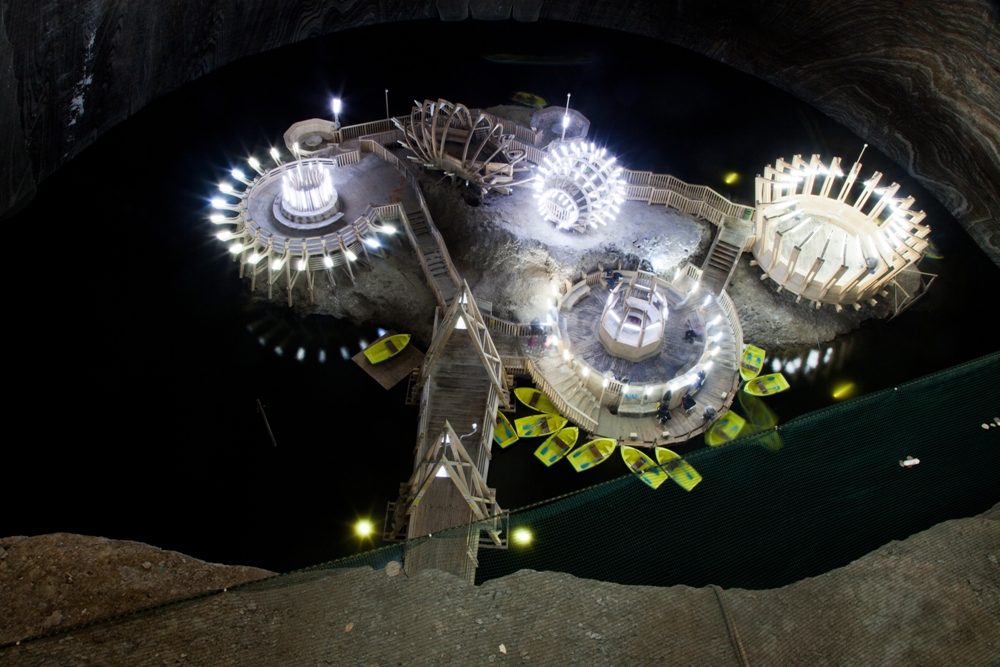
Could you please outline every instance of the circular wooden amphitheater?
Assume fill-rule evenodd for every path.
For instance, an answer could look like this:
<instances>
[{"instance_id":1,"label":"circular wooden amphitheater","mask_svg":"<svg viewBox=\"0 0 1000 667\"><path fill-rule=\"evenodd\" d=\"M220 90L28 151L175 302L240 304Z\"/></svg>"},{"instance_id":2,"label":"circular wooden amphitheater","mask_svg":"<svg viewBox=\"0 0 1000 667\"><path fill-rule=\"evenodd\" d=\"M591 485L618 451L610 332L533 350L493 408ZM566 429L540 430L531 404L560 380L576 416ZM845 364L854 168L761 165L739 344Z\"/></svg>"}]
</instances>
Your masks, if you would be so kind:
<instances>
[{"instance_id":1,"label":"circular wooden amphitheater","mask_svg":"<svg viewBox=\"0 0 1000 667\"><path fill-rule=\"evenodd\" d=\"M700 287L698 270L690 266L670 281L643 271L594 272L574 284L552 305L559 324L546 346L535 344L530 353L540 387L564 411L564 415L596 435L647 446L680 442L701 434L711 423L702 416L707 406L720 413L730 406L739 385L738 365L743 346L742 330L729 297L724 291L717 296ZM606 278L615 276L616 294L648 292L666 301L667 318L652 324L659 329L660 343L659 352L635 362L611 353L599 334L609 301L615 299ZM672 419L661 425L656 412L666 393ZM687 393L693 402L686 405L681 401Z\"/></svg>"}]
</instances>

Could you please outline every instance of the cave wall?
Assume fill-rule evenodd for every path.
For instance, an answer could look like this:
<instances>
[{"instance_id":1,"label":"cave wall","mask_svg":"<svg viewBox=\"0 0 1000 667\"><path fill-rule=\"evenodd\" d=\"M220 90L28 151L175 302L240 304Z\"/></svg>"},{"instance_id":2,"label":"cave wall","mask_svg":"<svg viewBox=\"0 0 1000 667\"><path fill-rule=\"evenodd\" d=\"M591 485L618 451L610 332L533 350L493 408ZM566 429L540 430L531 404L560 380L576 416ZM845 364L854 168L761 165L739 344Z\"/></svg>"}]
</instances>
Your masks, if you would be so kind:
<instances>
[{"instance_id":1,"label":"cave wall","mask_svg":"<svg viewBox=\"0 0 1000 667\"><path fill-rule=\"evenodd\" d=\"M848 0L805 2L794 0L632 0L543 0L539 17L621 30L677 44L764 79L820 109L890 156L933 193L956 217L996 263L1000 262L1000 3L989 0ZM0 29L0 217L16 211L34 195L34 186L112 127L154 99L218 67L242 57L312 37L365 25L438 17L435 0L317 0L307 3L217 0L145 3L116 0L50 0L40 3L4 3ZM503 5L505 0L472 0L474 7ZM538 0L515 0L521 8L538 9ZM438 0L444 6L463 8L465 0Z\"/></svg>"}]
</instances>

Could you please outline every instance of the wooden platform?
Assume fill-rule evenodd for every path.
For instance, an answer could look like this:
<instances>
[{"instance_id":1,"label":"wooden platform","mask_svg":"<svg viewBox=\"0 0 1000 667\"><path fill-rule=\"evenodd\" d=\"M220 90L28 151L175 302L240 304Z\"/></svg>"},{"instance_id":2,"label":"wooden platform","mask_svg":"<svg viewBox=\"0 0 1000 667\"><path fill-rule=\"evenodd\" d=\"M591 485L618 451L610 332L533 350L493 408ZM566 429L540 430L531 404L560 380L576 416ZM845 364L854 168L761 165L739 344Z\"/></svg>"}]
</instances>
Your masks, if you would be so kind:
<instances>
[{"instance_id":1,"label":"wooden platform","mask_svg":"<svg viewBox=\"0 0 1000 667\"><path fill-rule=\"evenodd\" d=\"M402 380L408 377L413 369L418 367L423 363L424 355L414 344L410 343L400 353L381 363L374 365L369 361L362 351L353 356L352 360L381 385L384 389L389 390ZM376 342L394 334L394 332L389 332L375 341Z\"/></svg>"}]
</instances>

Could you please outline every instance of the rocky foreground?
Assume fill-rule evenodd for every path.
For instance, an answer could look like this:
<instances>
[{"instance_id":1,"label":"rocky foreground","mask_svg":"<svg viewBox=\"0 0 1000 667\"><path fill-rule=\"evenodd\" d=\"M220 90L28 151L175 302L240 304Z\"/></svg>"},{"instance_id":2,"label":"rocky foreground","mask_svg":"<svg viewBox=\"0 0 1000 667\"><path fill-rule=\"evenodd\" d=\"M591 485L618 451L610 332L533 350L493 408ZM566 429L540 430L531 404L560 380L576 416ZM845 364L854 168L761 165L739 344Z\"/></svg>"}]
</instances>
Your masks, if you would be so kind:
<instances>
[{"instance_id":1,"label":"rocky foreground","mask_svg":"<svg viewBox=\"0 0 1000 667\"><path fill-rule=\"evenodd\" d=\"M113 615L263 578L274 573L258 568L212 564L172 551L165 551L142 543L61 533L31 537L0 537L0 645L30 636L46 633Z\"/></svg>"},{"instance_id":2,"label":"rocky foreground","mask_svg":"<svg viewBox=\"0 0 1000 667\"><path fill-rule=\"evenodd\" d=\"M0 662L6 666L123 664L136 665L472 665L487 664L558 665L804 665L995 666L1000 658L1000 504L980 516L948 521L900 542L892 542L845 567L775 590L624 586L574 578L566 574L525 571L475 587L435 570L412 577L366 568L296 573L178 604L0 649ZM215 566L140 544L66 535L5 539L0 570L0 629L7 640L109 613L118 612L267 574L259 570ZM65 619L51 622L55 610Z\"/></svg>"}]
</instances>

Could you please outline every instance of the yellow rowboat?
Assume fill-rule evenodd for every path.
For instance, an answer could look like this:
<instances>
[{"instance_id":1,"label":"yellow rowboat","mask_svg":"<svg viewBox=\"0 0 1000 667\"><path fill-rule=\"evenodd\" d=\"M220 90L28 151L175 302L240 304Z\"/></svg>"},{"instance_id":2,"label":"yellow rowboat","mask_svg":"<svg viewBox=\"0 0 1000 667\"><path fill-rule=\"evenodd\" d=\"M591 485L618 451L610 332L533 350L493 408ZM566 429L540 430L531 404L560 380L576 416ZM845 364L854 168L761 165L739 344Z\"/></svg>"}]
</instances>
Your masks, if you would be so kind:
<instances>
[{"instance_id":1,"label":"yellow rowboat","mask_svg":"<svg viewBox=\"0 0 1000 667\"><path fill-rule=\"evenodd\" d=\"M532 409L544 413L550 413L557 414L558 410L540 390L523 387L514 390L515 395L520 402Z\"/></svg>"},{"instance_id":2,"label":"yellow rowboat","mask_svg":"<svg viewBox=\"0 0 1000 667\"><path fill-rule=\"evenodd\" d=\"M377 341L364 350L364 354L373 365L383 362L399 353L406 347L412 337L408 334L396 334L384 338Z\"/></svg>"},{"instance_id":3,"label":"yellow rowboat","mask_svg":"<svg viewBox=\"0 0 1000 667\"><path fill-rule=\"evenodd\" d=\"M557 414L547 413L543 414L538 414L518 419L514 422L517 435L521 437L537 437L549 435L557 432L567 424L567 419Z\"/></svg>"},{"instance_id":4,"label":"yellow rowboat","mask_svg":"<svg viewBox=\"0 0 1000 667\"><path fill-rule=\"evenodd\" d=\"M743 434L768 432L758 436L758 441L774 452L782 448L783 442L780 433L773 428L778 422L778 416L762 399L740 391L739 400L744 412L747 416L747 426Z\"/></svg>"},{"instance_id":5,"label":"yellow rowboat","mask_svg":"<svg viewBox=\"0 0 1000 667\"><path fill-rule=\"evenodd\" d=\"M494 440L500 447L505 448L509 446L518 440L518 436L514 428L508 418L502 412L498 411L494 431Z\"/></svg>"},{"instance_id":6,"label":"yellow rowboat","mask_svg":"<svg viewBox=\"0 0 1000 667\"><path fill-rule=\"evenodd\" d=\"M537 95L523 91L519 91L512 94L511 100L523 105L537 108L538 109L544 108L547 104L546 100Z\"/></svg>"},{"instance_id":7,"label":"yellow rowboat","mask_svg":"<svg viewBox=\"0 0 1000 667\"><path fill-rule=\"evenodd\" d=\"M670 478L687 491L691 491L703 478L694 468L676 453L666 448L656 447L655 450L659 464L664 467L663 469Z\"/></svg>"},{"instance_id":8,"label":"yellow rowboat","mask_svg":"<svg viewBox=\"0 0 1000 667\"><path fill-rule=\"evenodd\" d=\"M535 456L547 466L550 466L562 458L573 448L577 441L579 436L579 429L576 427L563 428L563 429L547 438L543 443L535 452Z\"/></svg>"},{"instance_id":9,"label":"yellow rowboat","mask_svg":"<svg viewBox=\"0 0 1000 667\"><path fill-rule=\"evenodd\" d=\"M748 381L752 380L758 376L762 368L766 354L764 350L758 347L749 344L743 354L740 366L740 375L744 381Z\"/></svg>"},{"instance_id":10,"label":"yellow rowboat","mask_svg":"<svg viewBox=\"0 0 1000 667\"><path fill-rule=\"evenodd\" d=\"M622 457L631 472L635 474L645 483L653 489L657 489L667 478L666 473L647 455L632 447L622 445L621 450Z\"/></svg>"},{"instance_id":11,"label":"yellow rowboat","mask_svg":"<svg viewBox=\"0 0 1000 667\"><path fill-rule=\"evenodd\" d=\"M579 472L589 469L603 462L608 459L614 450L617 444L617 440L608 438L602 438L590 441L580 446L571 454L567 458L574 468Z\"/></svg>"},{"instance_id":12,"label":"yellow rowboat","mask_svg":"<svg viewBox=\"0 0 1000 667\"><path fill-rule=\"evenodd\" d=\"M747 383L744 389L747 393L757 396L766 396L784 391L789 388L789 383L781 373L775 373L759 377Z\"/></svg>"},{"instance_id":13,"label":"yellow rowboat","mask_svg":"<svg viewBox=\"0 0 1000 667\"><path fill-rule=\"evenodd\" d=\"M705 438L707 444L711 446L716 446L724 444L737 439L746 426L746 422L743 418L731 411L727 411L715 421L715 423L706 431Z\"/></svg>"}]
</instances>

